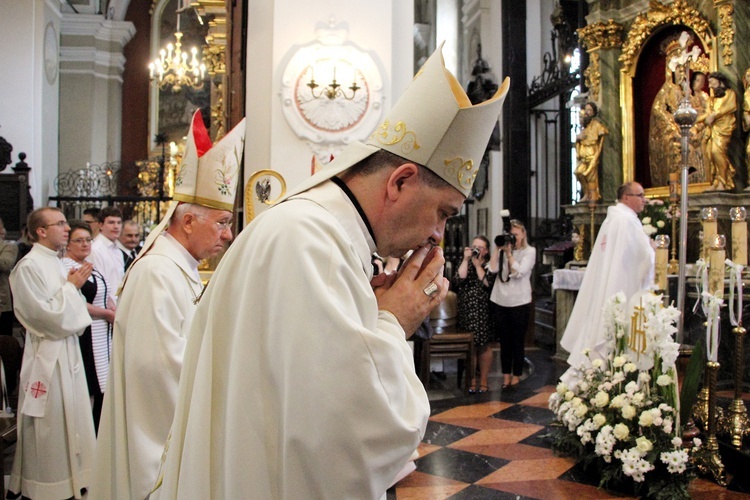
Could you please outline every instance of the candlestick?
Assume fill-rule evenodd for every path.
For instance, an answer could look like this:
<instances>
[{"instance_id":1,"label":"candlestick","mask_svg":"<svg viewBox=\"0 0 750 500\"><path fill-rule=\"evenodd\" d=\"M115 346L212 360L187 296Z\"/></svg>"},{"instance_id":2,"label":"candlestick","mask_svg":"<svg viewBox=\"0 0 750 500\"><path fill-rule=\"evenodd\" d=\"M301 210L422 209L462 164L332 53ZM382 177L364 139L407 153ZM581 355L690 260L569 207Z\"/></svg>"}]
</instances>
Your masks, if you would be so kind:
<instances>
[{"instance_id":1,"label":"candlestick","mask_svg":"<svg viewBox=\"0 0 750 500\"><path fill-rule=\"evenodd\" d=\"M668 271L667 267L670 241L670 237L667 235L657 235L655 238L656 245L655 254L655 283L658 290L667 290L667 277Z\"/></svg>"},{"instance_id":2,"label":"candlestick","mask_svg":"<svg viewBox=\"0 0 750 500\"><path fill-rule=\"evenodd\" d=\"M738 206L730 209L730 218L732 222L732 259L735 264L739 264L745 266L748 264L748 252L747 247L748 237L747 232L746 211L745 207Z\"/></svg>"},{"instance_id":3,"label":"candlestick","mask_svg":"<svg viewBox=\"0 0 750 500\"><path fill-rule=\"evenodd\" d=\"M703 235L701 256L704 260L708 259L709 250L713 236L717 234L717 209L714 207L707 207L702 209L701 214Z\"/></svg>"}]
</instances>

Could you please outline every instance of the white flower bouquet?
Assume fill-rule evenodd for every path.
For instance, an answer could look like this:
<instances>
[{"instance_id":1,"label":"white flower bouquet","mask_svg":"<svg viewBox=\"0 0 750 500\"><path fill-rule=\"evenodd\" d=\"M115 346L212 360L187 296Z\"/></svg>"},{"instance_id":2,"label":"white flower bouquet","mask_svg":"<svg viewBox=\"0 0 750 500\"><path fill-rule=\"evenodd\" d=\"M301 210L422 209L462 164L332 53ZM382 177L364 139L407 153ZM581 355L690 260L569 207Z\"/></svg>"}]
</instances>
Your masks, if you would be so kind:
<instances>
[{"instance_id":1,"label":"white flower bouquet","mask_svg":"<svg viewBox=\"0 0 750 500\"><path fill-rule=\"evenodd\" d=\"M679 422L679 402L676 383L676 363L679 345L672 340L679 311L673 307L662 307L662 297L649 292L635 296L630 306L622 293L612 296L604 305L606 356L586 350L587 363L579 368L580 378L568 384L561 382L549 400L549 406L556 416L553 448L557 453L575 456L589 465L596 464L601 475L600 486L610 487L629 483L638 495L650 498L688 498L687 487L693 476L690 459L691 453L700 447L699 439L694 442L690 450L683 448ZM633 305L635 313L629 317L627 310Z\"/></svg>"},{"instance_id":2,"label":"white flower bouquet","mask_svg":"<svg viewBox=\"0 0 750 500\"><path fill-rule=\"evenodd\" d=\"M670 234L671 230L671 220L673 215L670 207L661 200L657 199L650 199L647 203L640 215L640 219L645 233L650 237L654 237L659 234Z\"/></svg>"}]
</instances>

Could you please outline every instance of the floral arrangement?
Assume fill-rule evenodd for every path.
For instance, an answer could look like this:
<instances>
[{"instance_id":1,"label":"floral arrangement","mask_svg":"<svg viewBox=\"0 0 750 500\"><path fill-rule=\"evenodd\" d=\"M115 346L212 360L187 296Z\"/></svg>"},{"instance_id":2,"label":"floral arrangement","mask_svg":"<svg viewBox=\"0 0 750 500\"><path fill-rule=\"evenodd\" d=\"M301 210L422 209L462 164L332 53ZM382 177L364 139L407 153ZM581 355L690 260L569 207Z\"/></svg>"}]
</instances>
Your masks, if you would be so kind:
<instances>
[{"instance_id":1,"label":"floral arrangement","mask_svg":"<svg viewBox=\"0 0 750 500\"><path fill-rule=\"evenodd\" d=\"M645 233L652 238L660 234L665 234L669 235L671 232L671 221L673 214L668 205L659 199L650 199L647 203L640 215L641 222Z\"/></svg>"},{"instance_id":2,"label":"floral arrangement","mask_svg":"<svg viewBox=\"0 0 750 500\"><path fill-rule=\"evenodd\" d=\"M679 345L672 339L676 330L675 323L680 313L674 306L662 307L662 297L648 292L640 296L635 316L628 317L626 313L628 306L624 294L619 293L608 300L604 308L606 356L598 358L589 350L584 351L588 361L577 369L581 377L568 384L561 382L549 400L549 407L555 414L553 449L558 453L575 456L589 465L595 463L601 475L600 486L630 483L637 494L653 498L689 498L687 487L694 474L690 460L691 454L700 447L700 440L695 439L690 450L683 448L679 422L679 402L676 383L676 363Z\"/></svg>"}]
</instances>

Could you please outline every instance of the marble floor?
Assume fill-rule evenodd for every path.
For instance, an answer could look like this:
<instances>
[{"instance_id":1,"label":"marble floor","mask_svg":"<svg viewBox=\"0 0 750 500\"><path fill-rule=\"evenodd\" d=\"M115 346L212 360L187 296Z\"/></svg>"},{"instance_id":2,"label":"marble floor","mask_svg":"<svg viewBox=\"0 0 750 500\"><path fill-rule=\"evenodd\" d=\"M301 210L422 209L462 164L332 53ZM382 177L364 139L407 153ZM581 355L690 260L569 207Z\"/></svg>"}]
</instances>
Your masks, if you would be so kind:
<instances>
[{"instance_id":1,"label":"marble floor","mask_svg":"<svg viewBox=\"0 0 750 500\"><path fill-rule=\"evenodd\" d=\"M521 383L509 390L502 391L500 374L494 371L490 383L490 392L479 395L468 395L456 387L455 366L447 363L443 372L433 373L428 393L431 399L432 413L425 437L419 449L420 457L416 462L416 470L389 490L388 500L445 499L590 499L633 498L623 493L602 490L579 472L572 459L554 456L547 437L553 413L547 409L547 400L566 365L553 359L548 351L540 349L528 349L527 354L532 371ZM691 499L719 499L750 498L750 495L723 488L709 480L698 478L690 486Z\"/></svg>"}]
</instances>

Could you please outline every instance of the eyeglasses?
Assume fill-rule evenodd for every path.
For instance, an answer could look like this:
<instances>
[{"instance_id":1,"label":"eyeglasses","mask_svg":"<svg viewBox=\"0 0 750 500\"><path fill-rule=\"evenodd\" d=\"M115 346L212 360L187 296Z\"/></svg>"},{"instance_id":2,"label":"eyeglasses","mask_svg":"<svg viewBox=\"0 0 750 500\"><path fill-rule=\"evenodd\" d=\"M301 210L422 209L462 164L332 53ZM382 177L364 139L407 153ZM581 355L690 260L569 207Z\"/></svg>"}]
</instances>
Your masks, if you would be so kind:
<instances>
[{"instance_id":1,"label":"eyeglasses","mask_svg":"<svg viewBox=\"0 0 750 500\"><path fill-rule=\"evenodd\" d=\"M626 196L633 196L643 198L645 198L645 193L637 193L639 194L631 193L626 193Z\"/></svg>"},{"instance_id":2,"label":"eyeglasses","mask_svg":"<svg viewBox=\"0 0 750 500\"><path fill-rule=\"evenodd\" d=\"M232 220L226 221L214 221L207 217L197 214L193 214L195 217L212 222L217 226L220 232L230 229L231 231L232 224Z\"/></svg>"},{"instance_id":3,"label":"eyeglasses","mask_svg":"<svg viewBox=\"0 0 750 500\"><path fill-rule=\"evenodd\" d=\"M60 221L44 225L45 228L53 226L64 227L67 225L67 221L66 220L62 220Z\"/></svg>"},{"instance_id":4,"label":"eyeglasses","mask_svg":"<svg viewBox=\"0 0 750 500\"><path fill-rule=\"evenodd\" d=\"M71 242L69 243L81 244L85 242L86 243L90 243L92 242L92 238L77 238L69 241Z\"/></svg>"}]
</instances>

